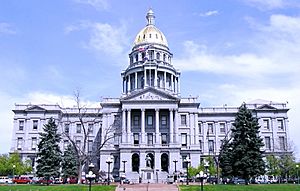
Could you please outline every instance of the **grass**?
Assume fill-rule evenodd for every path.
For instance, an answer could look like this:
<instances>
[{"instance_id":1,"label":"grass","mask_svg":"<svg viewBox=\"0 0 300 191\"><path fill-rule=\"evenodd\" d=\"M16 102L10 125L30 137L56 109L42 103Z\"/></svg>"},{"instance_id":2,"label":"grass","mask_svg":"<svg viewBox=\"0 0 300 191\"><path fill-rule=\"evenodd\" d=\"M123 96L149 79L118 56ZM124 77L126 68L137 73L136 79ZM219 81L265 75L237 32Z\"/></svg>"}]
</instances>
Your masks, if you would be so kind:
<instances>
[{"instance_id":1,"label":"grass","mask_svg":"<svg viewBox=\"0 0 300 191\"><path fill-rule=\"evenodd\" d=\"M300 191L300 185L286 184L280 184L278 185L274 184L271 185L226 185L204 185L204 191ZM199 191L201 190L199 185L192 185L188 186L184 185L180 185L180 191Z\"/></svg>"},{"instance_id":2,"label":"grass","mask_svg":"<svg viewBox=\"0 0 300 191\"><path fill-rule=\"evenodd\" d=\"M88 185L52 185L48 186L38 185L0 185L0 191L88 191ZM92 191L114 191L116 186L110 185L112 186L93 185L92 187Z\"/></svg>"}]
</instances>

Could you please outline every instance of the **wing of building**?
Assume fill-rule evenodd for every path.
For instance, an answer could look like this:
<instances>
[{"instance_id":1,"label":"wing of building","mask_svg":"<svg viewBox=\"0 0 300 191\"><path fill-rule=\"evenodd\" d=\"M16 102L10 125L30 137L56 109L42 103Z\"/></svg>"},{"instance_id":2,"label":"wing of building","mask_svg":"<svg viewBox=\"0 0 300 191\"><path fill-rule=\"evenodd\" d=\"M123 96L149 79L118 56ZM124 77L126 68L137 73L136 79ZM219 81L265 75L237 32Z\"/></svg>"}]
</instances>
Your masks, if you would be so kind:
<instances>
[{"instance_id":1,"label":"wing of building","mask_svg":"<svg viewBox=\"0 0 300 191\"><path fill-rule=\"evenodd\" d=\"M108 157L113 156L113 162L110 169L114 176L119 176L121 173L134 182L147 182L164 181L169 173L185 171L184 158L190 157L192 166L197 166L204 157L211 156L217 156L222 141L229 132L239 106L232 107L228 106L218 107L201 107L196 97L182 98L180 92L180 71L175 68L172 63L172 56L165 36L154 24L155 17L153 11L149 10L146 16L147 24L136 36L129 58L129 65L121 74L123 91L119 98L106 98L101 101L98 108L86 108L84 120L89 132L87 150L92 157L99 171L107 172L107 166L106 161ZM24 159L32 159L32 165L35 166L36 155L39 138L38 133L42 131L42 127L51 116L58 121L61 135L68 135L74 140L79 147L83 144L83 132L76 108L63 108L58 105L29 105L16 105L14 111L14 122L11 152L17 150ZM261 100L256 100L246 105L259 120L261 126L260 134L264 141L266 154L287 152L288 128L287 107L285 103L277 103ZM114 137L105 144L100 153L94 150L105 141L108 134ZM62 151L69 142L66 136L64 136L61 145Z\"/></svg>"}]
</instances>

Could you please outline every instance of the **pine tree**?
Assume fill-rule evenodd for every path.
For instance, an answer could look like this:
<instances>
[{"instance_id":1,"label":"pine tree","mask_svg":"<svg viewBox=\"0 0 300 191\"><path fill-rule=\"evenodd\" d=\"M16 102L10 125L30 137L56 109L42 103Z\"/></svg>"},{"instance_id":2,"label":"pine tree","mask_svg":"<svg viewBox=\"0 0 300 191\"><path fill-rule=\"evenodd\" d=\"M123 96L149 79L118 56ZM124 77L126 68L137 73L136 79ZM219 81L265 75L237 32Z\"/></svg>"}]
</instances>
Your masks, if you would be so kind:
<instances>
[{"instance_id":1,"label":"pine tree","mask_svg":"<svg viewBox=\"0 0 300 191\"><path fill-rule=\"evenodd\" d=\"M244 103L239 109L236 115L235 121L233 125L231 136L231 141L225 144L224 145L221 151L221 162L220 166L223 167L222 172L225 175L229 176L233 176L242 178L246 180L246 184L248 184L250 178L255 176L260 175L265 173L265 164L262 158L262 153L261 149L264 145L261 138L259 136L259 132L260 126L259 126L257 118L253 117L251 112Z\"/></svg>"},{"instance_id":2,"label":"pine tree","mask_svg":"<svg viewBox=\"0 0 300 191\"><path fill-rule=\"evenodd\" d=\"M78 176L77 169L78 164L76 155L75 150L75 149L70 143L67 148L64 152L64 154L62 160L62 173L64 178L73 177L74 177Z\"/></svg>"},{"instance_id":3,"label":"pine tree","mask_svg":"<svg viewBox=\"0 0 300 191\"><path fill-rule=\"evenodd\" d=\"M220 150L219 159L219 163L221 170L222 168L221 173L222 177L225 178L231 177L232 173L232 161L231 151L232 151L230 147L229 141L225 139L221 146Z\"/></svg>"},{"instance_id":4,"label":"pine tree","mask_svg":"<svg viewBox=\"0 0 300 191\"><path fill-rule=\"evenodd\" d=\"M45 131L42 133L40 133L41 140L38 145L38 155L37 153L38 158L37 163L38 163L37 168L37 172L36 172L38 177L44 177L47 181L47 186L49 181L50 177L58 177L60 173L61 152L59 147L59 143L61 139L60 135L57 132L58 128L53 118L50 118L47 124L45 124L43 130Z\"/></svg>"}]
</instances>

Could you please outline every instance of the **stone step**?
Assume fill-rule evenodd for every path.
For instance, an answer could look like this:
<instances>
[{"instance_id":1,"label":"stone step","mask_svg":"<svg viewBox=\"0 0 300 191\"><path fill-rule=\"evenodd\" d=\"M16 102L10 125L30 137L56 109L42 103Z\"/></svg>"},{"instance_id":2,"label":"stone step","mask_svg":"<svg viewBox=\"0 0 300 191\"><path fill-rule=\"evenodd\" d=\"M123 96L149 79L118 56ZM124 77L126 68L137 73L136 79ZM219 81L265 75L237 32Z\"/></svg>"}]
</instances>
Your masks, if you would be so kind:
<instances>
[{"instance_id":1,"label":"stone step","mask_svg":"<svg viewBox=\"0 0 300 191\"><path fill-rule=\"evenodd\" d=\"M119 185L116 189L115 191L179 191L179 190L176 184L133 184L131 185Z\"/></svg>"}]
</instances>

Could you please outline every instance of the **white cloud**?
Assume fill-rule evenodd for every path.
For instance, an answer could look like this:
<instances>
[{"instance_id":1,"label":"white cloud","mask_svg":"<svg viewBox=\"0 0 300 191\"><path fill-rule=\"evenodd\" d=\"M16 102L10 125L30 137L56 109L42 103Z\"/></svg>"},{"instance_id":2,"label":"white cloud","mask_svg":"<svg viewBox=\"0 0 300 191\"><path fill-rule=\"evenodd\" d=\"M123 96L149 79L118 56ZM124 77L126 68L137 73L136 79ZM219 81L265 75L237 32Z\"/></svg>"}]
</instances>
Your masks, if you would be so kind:
<instances>
[{"instance_id":1,"label":"white cloud","mask_svg":"<svg viewBox=\"0 0 300 191\"><path fill-rule=\"evenodd\" d=\"M109 8L109 5L107 0L74 0L76 3L85 4L93 7L98 10L102 10L103 9L105 10Z\"/></svg>"},{"instance_id":2,"label":"white cloud","mask_svg":"<svg viewBox=\"0 0 300 191\"><path fill-rule=\"evenodd\" d=\"M11 24L4 22L0 22L0 34L16 34L16 30L13 28Z\"/></svg>"},{"instance_id":3,"label":"white cloud","mask_svg":"<svg viewBox=\"0 0 300 191\"><path fill-rule=\"evenodd\" d=\"M216 10L210 10L212 11L203 12L205 13L200 13L199 16L204 17L214 16L219 14L220 13Z\"/></svg>"},{"instance_id":4,"label":"white cloud","mask_svg":"<svg viewBox=\"0 0 300 191\"><path fill-rule=\"evenodd\" d=\"M95 52L101 52L116 57L114 58L123 57L127 54L125 54L127 50L129 42L126 31L127 31L125 24L121 24L120 26L113 26L109 24L105 23L92 22L88 21L82 21L78 23L80 24L74 25L66 26L65 31L67 34L75 31L84 30L88 30L90 35L88 41L84 42L83 41L83 46L88 49L92 50Z\"/></svg>"}]
</instances>

